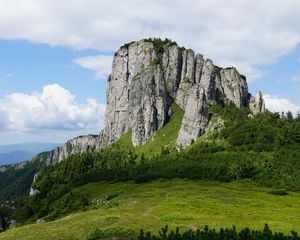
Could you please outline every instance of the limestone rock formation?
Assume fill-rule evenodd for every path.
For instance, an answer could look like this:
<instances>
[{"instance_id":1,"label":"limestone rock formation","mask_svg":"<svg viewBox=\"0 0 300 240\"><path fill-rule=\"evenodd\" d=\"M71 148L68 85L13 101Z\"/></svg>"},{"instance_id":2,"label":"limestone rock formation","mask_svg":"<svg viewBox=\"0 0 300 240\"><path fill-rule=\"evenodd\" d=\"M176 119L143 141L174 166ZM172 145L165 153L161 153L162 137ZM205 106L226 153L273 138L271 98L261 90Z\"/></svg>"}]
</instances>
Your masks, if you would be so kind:
<instances>
[{"instance_id":1,"label":"limestone rock formation","mask_svg":"<svg viewBox=\"0 0 300 240\"><path fill-rule=\"evenodd\" d=\"M66 142L63 146L55 148L56 149L52 150L46 160L46 166L56 164L54 163L59 162L65 159L69 156L73 154L75 154L87 152L92 150L96 150L102 148L102 144L101 137L97 135L89 135L85 136L80 136L70 140Z\"/></svg>"},{"instance_id":2,"label":"limestone rock formation","mask_svg":"<svg viewBox=\"0 0 300 240\"><path fill-rule=\"evenodd\" d=\"M182 148L189 145L204 133L210 119L208 108L211 103L226 103L231 101L240 108L249 106L249 96L246 78L233 67L227 68L216 67L210 59L206 59L200 54L196 54L193 50L181 48L175 43L168 40L142 40L124 45L115 53L112 65L112 71L108 78L107 97L107 103L104 128L99 136L83 136L70 140L63 146L52 151L47 161L48 166L66 158L71 154L86 152L92 149L98 150L112 143L118 139L130 129L132 130L132 142L134 146L143 144L150 140L158 129L162 128L169 118L171 113L170 108L174 100L185 112L181 128L178 135L177 147ZM260 94L252 105L253 112L264 111L263 99Z\"/></svg>"},{"instance_id":3,"label":"limestone rock formation","mask_svg":"<svg viewBox=\"0 0 300 240\"><path fill-rule=\"evenodd\" d=\"M251 97L249 103L249 107L252 112L254 115L256 114L265 112L265 105L262 93L261 92L260 90L258 93L257 91L256 97Z\"/></svg>"},{"instance_id":4,"label":"limestone rock formation","mask_svg":"<svg viewBox=\"0 0 300 240\"><path fill-rule=\"evenodd\" d=\"M206 100L205 90L198 85L190 90L186 103L185 112L181 127L179 133L177 141L177 147L181 148L191 144L194 141L201 135L204 133L204 130L209 120L208 108L208 104Z\"/></svg>"},{"instance_id":5,"label":"limestone rock formation","mask_svg":"<svg viewBox=\"0 0 300 240\"><path fill-rule=\"evenodd\" d=\"M115 141L131 128L132 130L132 141L134 146L147 142L152 136L155 131L163 126L166 121L168 116L167 111L171 103L171 99L167 92L167 86L164 80L164 73L159 65L154 64L156 54L152 42L140 41L131 44L126 47L122 47L115 55L112 67L112 72L108 80L107 97L107 106L105 118L105 125L103 133L106 138L106 143L109 144Z\"/></svg>"}]
</instances>

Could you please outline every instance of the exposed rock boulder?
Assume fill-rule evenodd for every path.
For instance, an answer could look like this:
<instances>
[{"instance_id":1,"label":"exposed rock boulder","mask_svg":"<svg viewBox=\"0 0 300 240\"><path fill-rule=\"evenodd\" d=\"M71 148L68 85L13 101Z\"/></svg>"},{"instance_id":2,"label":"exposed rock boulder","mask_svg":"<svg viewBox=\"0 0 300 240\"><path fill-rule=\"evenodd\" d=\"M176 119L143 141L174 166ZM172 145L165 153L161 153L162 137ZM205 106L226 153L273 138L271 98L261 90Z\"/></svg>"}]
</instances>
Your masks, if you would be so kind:
<instances>
[{"instance_id":1,"label":"exposed rock boulder","mask_svg":"<svg viewBox=\"0 0 300 240\"><path fill-rule=\"evenodd\" d=\"M256 114L265 112L265 105L262 93L261 92L260 90L258 93L257 91L256 97L251 97L249 103L249 107L253 114L256 115Z\"/></svg>"}]
</instances>

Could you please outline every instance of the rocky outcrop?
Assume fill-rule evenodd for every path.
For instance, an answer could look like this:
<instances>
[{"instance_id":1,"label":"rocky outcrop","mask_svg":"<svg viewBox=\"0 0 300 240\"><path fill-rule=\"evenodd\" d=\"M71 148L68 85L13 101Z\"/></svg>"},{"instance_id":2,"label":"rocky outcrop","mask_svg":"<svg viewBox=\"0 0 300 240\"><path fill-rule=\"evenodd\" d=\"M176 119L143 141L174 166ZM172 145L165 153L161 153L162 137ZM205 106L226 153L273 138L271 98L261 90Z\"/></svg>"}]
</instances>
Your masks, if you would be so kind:
<instances>
[{"instance_id":1,"label":"rocky outcrop","mask_svg":"<svg viewBox=\"0 0 300 240\"><path fill-rule=\"evenodd\" d=\"M115 53L112 65L112 71L108 78L107 95L107 103L104 128L99 136L83 136L70 140L63 146L52 151L47 161L48 166L66 158L72 154L85 152L91 150L98 150L114 142L130 129L132 130L132 142L134 146L143 144L150 140L158 129L162 128L170 117L171 112L170 107L174 100L185 112L177 141L177 147L182 148L189 145L205 132L210 118L208 111L209 105L213 103L223 104L230 101L240 108L249 106L247 79L233 67L227 68L216 67L210 59L206 59L200 54L196 54L193 50L181 48L172 41L161 41L143 40L124 45ZM262 104L255 103L254 111L262 111Z\"/></svg>"},{"instance_id":2,"label":"rocky outcrop","mask_svg":"<svg viewBox=\"0 0 300 240\"><path fill-rule=\"evenodd\" d=\"M88 135L84 136L80 136L75 138L68 141L62 146L55 149L51 151L46 159L46 166L56 164L54 163L59 162L65 159L69 156L73 154L78 154L94 150L101 149L103 143L101 135Z\"/></svg>"},{"instance_id":3,"label":"rocky outcrop","mask_svg":"<svg viewBox=\"0 0 300 240\"><path fill-rule=\"evenodd\" d=\"M168 87L164 75L166 72L172 78L174 74L167 65L166 67L167 71L163 71L160 65L154 63L157 56L152 43L145 41L140 41L121 48L115 55L112 67L112 72L108 80L107 97L107 106L105 118L105 126L102 134L106 137L106 143L110 144L119 138L130 129L132 129L132 141L134 146L147 142L153 135L153 133L164 125L168 118L168 110L171 104L171 97L168 93ZM169 89L174 88L173 83L170 81ZM169 53L176 55L177 53Z\"/></svg>"},{"instance_id":4,"label":"rocky outcrop","mask_svg":"<svg viewBox=\"0 0 300 240\"><path fill-rule=\"evenodd\" d=\"M209 120L208 107L211 102L226 102L232 101L238 108L248 106L248 90L245 77L239 74L235 68L229 68L223 69L215 66L211 60L205 60L201 54L196 54L190 49L185 50L180 48L175 44L165 44L163 53L156 51L156 45L150 41L143 40L128 45L120 49L115 55L111 74L108 81L107 104L104 133L107 138L107 144L112 143L130 129L132 129L132 143L136 146L145 143L151 139L155 131L163 127L170 116L169 112L172 101L176 102L185 112L182 124L177 141L177 146L181 148L186 146L203 134Z\"/></svg>"},{"instance_id":5,"label":"rocky outcrop","mask_svg":"<svg viewBox=\"0 0 300 240\"><path fill-rule=\"evenodd\" d=\"M251 97L249 103L249 107L253 114L256 115L256 114L265 112L265 105L262 93L261 92L260 90L258 93L257 91L256 97Z\"/></svg>"},{"instance_id":6,"label":"rocky outcrop","mask_svg":"<svg viewBox=\"0 0 300 240\"><path fill-rule=\"evenodd\" d=\"M181 148L191 144L194 141L201 135L204 133L204 130L209 120L208 108L208 104L206 98L205 90L198 85L190 90L186 103L184 118L183 119L176 144L177 144L178 148Z\"/></svg>"}]
</instances>

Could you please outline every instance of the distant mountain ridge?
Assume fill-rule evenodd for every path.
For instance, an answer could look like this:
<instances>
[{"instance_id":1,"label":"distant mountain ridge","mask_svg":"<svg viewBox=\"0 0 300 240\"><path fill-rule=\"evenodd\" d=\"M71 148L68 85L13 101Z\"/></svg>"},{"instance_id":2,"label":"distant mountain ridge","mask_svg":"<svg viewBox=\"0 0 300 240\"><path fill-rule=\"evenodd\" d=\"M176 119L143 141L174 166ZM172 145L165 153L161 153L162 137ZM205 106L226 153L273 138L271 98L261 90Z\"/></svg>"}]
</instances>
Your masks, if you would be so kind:
<instances>
[{"instance_id":1,"label":"distant mountain ridge","mask_svg":"<svg viewBox=\"0 0 300 240\"><path fill-rule=\"evenodd\" d=\"M19 150L8 153L0 153L0 166L2 165L13 164L28 160L32 159L32 157L36 154L34 154L30 152Z\"/></svg>"},{"instance_id":2,"label":"distant mountain ridge","mask_svg":"<svg viewBox=\"0 0 300 240\"><path fill-rule=\"evenodd\" d=\"M35 155L41 152L49 151L55 148L61 144L57 143L37 142L24 142L26 143L22 143L7 145L0 145L0 166L2 165L13 164L32 159Z\"/></svg>"},{"instance_id":3,"label":"distant mountain ridge","mask_svg":"<svg viewBox=\"0 0 300 240\"><path fill-rule=\"evenodd\" d=\"M48 151L60 145L60 143L39 142L38 142L26 142L22 143L5 145L0 145L0 153L6 153L15 151L20 150L30 152L34 154L36 154L44 151Z\"/></svg>"}]
</instances>

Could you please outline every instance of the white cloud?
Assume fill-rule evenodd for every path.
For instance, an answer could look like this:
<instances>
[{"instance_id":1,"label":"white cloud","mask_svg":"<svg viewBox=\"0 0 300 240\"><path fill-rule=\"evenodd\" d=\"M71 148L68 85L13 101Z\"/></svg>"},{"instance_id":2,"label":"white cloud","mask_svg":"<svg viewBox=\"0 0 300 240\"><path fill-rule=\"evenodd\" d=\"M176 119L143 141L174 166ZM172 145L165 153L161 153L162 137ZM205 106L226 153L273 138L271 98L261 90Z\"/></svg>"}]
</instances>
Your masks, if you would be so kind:
<instances>
[{"instance_id":1,"label":"white cloud","mask_svg":"<svg viewBox=\"0 0 300 240\"><path fill-rule=\"evenodd\" d=\"M9 120L7 115L6 112L0 111L0 131L3 130L5 130L7 128Z\"/></svg>"},{"instance_id":2,"label":"white cloud","mask_svg":"<svg viewBox=\"0 0 300 240\"><path fill-rule=\"evenodd\" d=\"M111 70L112 60L113 60L113 56L109 55L99 55L97 56L88 56L82 57L75 59L74 60L75 63L84 68L85 68L96 71L96 78L99 79L106 79Z\"/></svg>"},{"instance_id":3,"label":"white cloud","mask_svg":"<svg viewBox=\"0 0 300 240\"><path fill-rule=\"evenodd\" d=\"M264 95L265 104L267 109L273 112L280 112L278 113L290 111L296 116L297 113L300 112L300 106L296 104L285 98L279 97L278 96Z\"/></svg>"},{"instance_id":4,"label":"white cloud","mask_svg":"<svg viewBox=\"0 0 300 240\"><path fill-rule=\"evenodd\" d=\"M177 0L154 1L138 0L125 1L119 0L110 1L102 0L65 0L63 4L58 0L12 0L0 2L0 38L13 39L26 39L30 41L70 47L76 49L93 48L101 50L114 51L121 45L132 40L149 37L169 37L188 47L192 48L210 58L215 60L216 64L229 65L234 62L243 74L248 74L247 69L250 69L249 81L254 80L260 75L257 65L273 63L281 56L293 50L300 41L300 16L299 12L300 6L300 1L296 0L272 1L274 0L204 0L200 1L192 0L181 1Z\"/></svg>"},{"instance_id":5,"label":"white cloud","mask_svg":"<svg viewBox=\"0 0 300 240\"><path fill-rule=\"evenodd\" d=\"M99 104L95 99L87 99L86 103L80 105L76 104L74 96L67 90L57 84L43 86L42 92L36 92L32 94L14 93L8 95L4 98L0 100L0 110L1 114L0 123L0 130L13 131L61 130L75 131L80 130L93 131L97 130L99 131L102 125L105 108L104 104Z\"/></svg>"}]
</instances>

